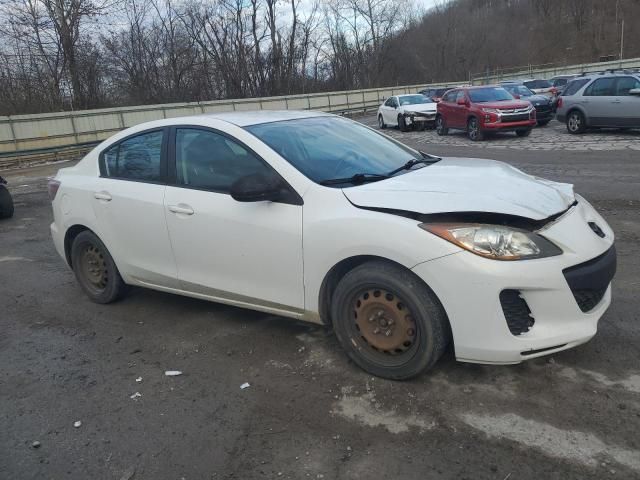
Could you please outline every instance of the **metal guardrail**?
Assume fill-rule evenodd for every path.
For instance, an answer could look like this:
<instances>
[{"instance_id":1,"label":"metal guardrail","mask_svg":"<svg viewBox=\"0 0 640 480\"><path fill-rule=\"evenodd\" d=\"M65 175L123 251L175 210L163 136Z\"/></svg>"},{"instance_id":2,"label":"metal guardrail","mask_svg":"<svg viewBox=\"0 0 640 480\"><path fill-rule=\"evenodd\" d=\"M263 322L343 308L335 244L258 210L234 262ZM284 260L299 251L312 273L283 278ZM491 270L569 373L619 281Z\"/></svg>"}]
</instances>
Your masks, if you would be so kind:
<instances>
[{"instance_id":1,"label":"metal guardrail","mask_svg":"<svg viewBox=\"0 0 640 480\"><path fill-rule=\"evenodd\" d=\"M640 58L627 59L603 62L597 62L571 65L567 66L548 64L536 66L530 66L517 68L497 69L488 73L471 74L471 79L473 84L489 84L498 82L502 80L515 80L529 78L549 78L556 75L571 74L579 74L585 72L601 71L611 69L629 69L640 68Z\"/></svg>"},{"instance_id":2,"label":"metal guardrail","mask_svg":"<svg viewBox=\"0 0 640 480\"><path fill-rule=\"evenodd\" d=\"M30 161L31 157L41 157L48 152L59 156L60 152L71 152L70 146L97 143L125 128L147 121L180 116L232 111L253 110L285 110L289 109L308 110L319 110L342 114L366 111L378 107L383 98L397 94L413 93L430 85L423 84L406 86L261 98L220 100L214 101L140 106L30 115L20 115L0 117L0 168Z\"/></svg>"}]
</instances>

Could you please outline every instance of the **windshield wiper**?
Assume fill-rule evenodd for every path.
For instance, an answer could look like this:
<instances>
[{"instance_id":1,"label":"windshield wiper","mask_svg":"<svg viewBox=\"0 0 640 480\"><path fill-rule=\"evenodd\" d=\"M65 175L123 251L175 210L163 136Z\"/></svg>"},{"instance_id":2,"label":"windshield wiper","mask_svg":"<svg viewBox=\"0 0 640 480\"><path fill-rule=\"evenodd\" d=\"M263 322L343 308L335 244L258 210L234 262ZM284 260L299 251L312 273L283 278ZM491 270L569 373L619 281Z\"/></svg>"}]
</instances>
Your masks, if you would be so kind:
<instances>
[{"instance_id":1,"label":"windshield wiper","mask_svg":"<svg viewBox=\"0 0 640 480\"><path fill-rule=\"evenodd\" d=\"M381 180L389 178L389 175L380 174L362 173L358 173L350 177L330 179L323 180L319 182L322 185L335 185L347 183L355 184L359 184Z\"/></svg>"},{"instance_id":2,"label":"windshield wiper","mask_svg":"<svg viewBox=\"0 0 640 480\"><path fill-rule=\"evenodd\" d=\"M426 158L422 159L414 159L410 160L400 167L399 167L387 173L388 176L392 176L397 173L401 171L410 169L416 165L420 164L424 164L429 165L437 162L441 160L441 158L423 152L419 152Z\"/></svg>"}]
</instances>

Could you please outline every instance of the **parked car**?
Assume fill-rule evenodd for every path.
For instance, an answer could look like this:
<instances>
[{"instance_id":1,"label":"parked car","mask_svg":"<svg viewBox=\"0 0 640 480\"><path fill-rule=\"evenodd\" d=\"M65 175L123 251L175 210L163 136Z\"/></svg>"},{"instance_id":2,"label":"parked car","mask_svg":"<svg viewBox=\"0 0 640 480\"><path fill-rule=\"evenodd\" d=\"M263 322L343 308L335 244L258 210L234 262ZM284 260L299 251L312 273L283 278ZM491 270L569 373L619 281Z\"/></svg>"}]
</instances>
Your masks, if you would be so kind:
<instances>
[{"instance_id":1,"label":"parked car","mask_svg":"<svg viewBox=\"0 0 640 480\"><path fill-rule=\"evenodd\" d=\"M403 132L408 131L411 127L422 131L428 126L435 126L436 104L422 94L407 94L392 96L385 100L378 110L377 116L379 126L382 130L388 126L396 126Z\"/></svg>"},{"instance_id":2,"label":"parked car","mask_svg":"<svg viewBox=\"0 0 640 480\"><path fill-rule=\"evenodd\" d=\"M583 133L589 128L609 127L624 128L640 128L640 74L623 73L608 73L588 75L576 78L569 83L559 100L557 108L557 120L566 123L567 130L573 134Z\"/></svg>"},{"instance_id":3,"label":"parked car","mask_svg":"<svg viewBox=\"0 0 640 480\"><path fill-rule=\"evenodd\" d=\"M429 98L434 102L438 103L441 99L444 94L449 90L455 87L445 86L440 87L432 87L422 90L419 92Z\"/></svg>"},{"instance_id":4,"label":"parked car","mask_svg":"<svg viewBox=\"0 0 640 480\"><path fill-rule=\"evenodd\" d=\"M542 94L552 98L557 95L557 90L548 80L542 79L532 79L530 80L524 80L522 83L528 88L537 94Z\"/></svg>"},{"instance_id":5,"label":"parked car","mask_svg":"<svg viewBox=\"0 0 640 480\"><path fill-rule=\"evenodd\" d=\"M557 95L560 95L564 90L568 82L577 77L574 73L573 75L569 74L570 75L558 75L551 78L549 80L553 87L555 87L557 91Z\"/></svg>"},{"instance_id":6,"label":"parked car","mask_svg":"<svg viewBox=\"0 0 640 480\"><path fill-rule=\"evenodd\" d=\"M616 263L613 232L596 210L569 185L532 177L509 165L489 160L435 157L410 148L355 121L319 112L234 112L157 120L121 131L99 145L75 166L61 169L49 184L54 219L51 228L54 245L91 301L108 304L124 296L128 284L242 307L331 326L344 350L355 363L372 374L395 379L411 378L434 365L452 339L458 360L494 364L516 363L576 346L595 336L598 321L611 303L611 285Z\"/></svg>"},{"instance_id":7,"label":"parked car","mask_svg":"<svg viewBox=\"0 0 640 480\"><path fill-rule=\"evenodd\" d=\"M536 118L538 126L546 126L553 118L553 110L552 101L548 96L535 94L528 88L522 84L512 82L499 84L510 93L511 93L514 98L526 100L532 104L536 110Z\"/></svg>"},{"instance_id":8,"label":"parked car","mask_svg":"<svg viewBox=\"0 0 640 480\"><path fill-rule=\"evenodd\" d=\"M7 187L6 188L7 183L5 179L0 176L0 219L4 219L12 217L14 213L14 206L12 197Z\"/></svg>"},{"instance_id":9,"label":"parked car","mask_svg":"<svg viewBox=\"0 0 640 480\"><path fill-rule=\"evenodd\" d=\"M450 129L465 130L472 141L482 141L488 133L510 131L515 131L518 136L528 136L536 122L536 111L530 102L523 100L517 100L506 90L500 86L479 86L454 89L446 93L441 102L437 104L436 128L438 135L447 135Z\"/></svg>"}]
</instances>

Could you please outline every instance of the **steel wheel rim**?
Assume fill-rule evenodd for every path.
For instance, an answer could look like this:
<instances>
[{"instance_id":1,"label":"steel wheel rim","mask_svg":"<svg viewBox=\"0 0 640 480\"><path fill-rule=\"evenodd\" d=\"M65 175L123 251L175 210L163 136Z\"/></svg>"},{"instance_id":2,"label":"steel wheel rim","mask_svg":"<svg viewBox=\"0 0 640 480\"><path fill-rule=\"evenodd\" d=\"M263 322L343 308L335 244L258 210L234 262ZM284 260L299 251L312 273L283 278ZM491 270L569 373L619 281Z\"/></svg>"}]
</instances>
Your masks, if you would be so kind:
<instances>
[{"instance_id":1,"label":"steel wheel rim","mask_svg":"<svg viewBox=\"0 0 640 480\"><path fill-rule=\"evenodd\" d=\"M444 130L444 123L442 118L440 116L436 121L436 125L437 131L438 133L442 133Z\"/></svg>"},{"instance_id":2,"label":"steel wheel rim","mask_svg":"<svg viewBox=\"0 0 640 480\"><path fill-rule=\"evenodd\" d=\"M350 306L350 328L352 335L352 340L362 355L370 361L381 365L393 367L402 365L412 357L418 349L419 337L420 332L413 314L403 299L388 289L376 287L361 290L355 297Z\"/></svg>"},{"instance_id":3,"label":"steel wheel rim","mask_svg":"<svg viewBox=\"0 0 640 480\"><path fill-rule=\"evenodd\" d=\"M575 131L576 131L580 128L581 120L578 114L573 113L569 118L569 126L570 130Z\"/></svg>"},{"instance_id":4,"label":"steel wheel rim","mask_svg":"<svg viewBox=\"0 0 640 480\"><path fill-rule=\"evenodd\" d=\"M83 249L81 256L81 271L87 287L96 292L101 292L105 290L107 286L109 278L106 260L101 250L94 245L90 244Z\"/></svg>"},{"instance_id":5,"label":"steel wheel rim","mask_svg":"<svg viewBox=\"0 0 640 480\"><path fill-rule=\"evenodd\" d=\"M379 127L382 128L383 124L383 120L381 114L378 118Z\"/></svg>"}]
</instances>

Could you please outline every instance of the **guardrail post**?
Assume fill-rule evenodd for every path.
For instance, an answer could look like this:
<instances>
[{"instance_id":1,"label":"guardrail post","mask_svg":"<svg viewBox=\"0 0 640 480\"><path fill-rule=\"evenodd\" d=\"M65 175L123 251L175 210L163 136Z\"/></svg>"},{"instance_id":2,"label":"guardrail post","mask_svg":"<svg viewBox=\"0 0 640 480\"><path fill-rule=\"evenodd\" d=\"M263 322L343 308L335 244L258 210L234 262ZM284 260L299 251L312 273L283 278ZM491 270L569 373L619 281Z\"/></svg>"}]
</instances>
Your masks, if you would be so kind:
<instances>
[{"instance_id":1,"label":"guardrail post","mask_svg":"<svg viewBox=\"0 0 640 480\"><path fill-rule=\"evenodd\" d=\"M288 98L286 96L285 98L285 104L286 110L289 110Z\"/></svg>"},{"instance_id":2,"label":"guardrail post","mask_svg":"<svg viewBox=\"0 0 640 480\"><path fill-rule=\"evenodd\" d=\"M328 104L328 111L331 112L332 110L330 94L327 94Z\"/></svg>"},{"instance_id":3,"label":"guardrail post","mask_svg":"<svg viewBox=\"0 0 640 480\"><path fill-rule=\"evenodd\" d=\"M161 111L164 119L168 118L166 117L166 113L165 108L161 108Z\"/></svg>"},{"instance_id":4,"label":"guardrail post","mask_svg":"<svg viewBox=\"0 0 640 480\"><path fill-rule=\"evenodd\" d=\"M18 152L18 142L13 123L13 120L9 116L8 122L14 147L16 152Z\"/></svg>"},{"instance_id":5,"label":"guardrail post","mask_svg":"<svg viewBox=\"0 0 640 480\"><path fill-rule=\"evenodd\" d=\"M119 121L121 129L124 129L125 127L124 116L122 111L120 111L118 117L119 117Z\"/></svg>"},{"instance_id":6,"label":"guardrail post","mask_svg":"<svg viewBox=\"0 0 640 480\"><path fill-rule=\"evenodd\" d=\"M311 110L310 95L308 95L307 98L308 110Z\"/></svg>"},{"instance_id":7,"label":"guardrail post","mask_svg":"<svg viewBox=\"0 0 640 480\"><path fill-rule=\"evenodd\" d=\"M72 112L69 116L70 121L72 126L72 129L74 137L75 143L78 144L79 142L78 134L77 131L74 119L74 116Z\"/></svg>"}]
</instances>

